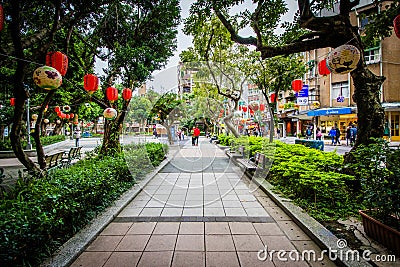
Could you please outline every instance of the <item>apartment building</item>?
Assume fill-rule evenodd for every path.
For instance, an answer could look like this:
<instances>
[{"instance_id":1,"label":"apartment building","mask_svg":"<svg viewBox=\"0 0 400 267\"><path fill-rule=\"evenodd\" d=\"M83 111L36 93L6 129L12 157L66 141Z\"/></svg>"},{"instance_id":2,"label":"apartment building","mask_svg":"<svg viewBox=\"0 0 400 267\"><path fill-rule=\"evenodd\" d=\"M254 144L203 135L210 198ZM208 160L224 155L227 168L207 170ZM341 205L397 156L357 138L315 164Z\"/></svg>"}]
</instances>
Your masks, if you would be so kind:
<instances>
[{"instance_id":1,"label":"apartment building","mask_svg":"<svg viewBox=\"0 0 400 267\"><path fill-rule=\"evenodd\" d=\"M318 73L318 64L327 57L332 48L325 48L305 52L303 55L305 62L310 66L310 70L303 78L304 84L308 86L308 100L306 105L299 103L298 110L288 110L284 108L282 104L294 101L287 92L279 97L278 114L282 121L283 131L290 134L304 132L307 125L314 125L321 128L323 133L327 134L332 126L339 126L341 130L343 138L347 126L351 124L357 124L357 107L352 98L354 91L354 86L350 74L331 74L323 76ZM364 51L365 59L369 69L375 74L385 76L386 79L381 88L381 102L385 112L385 119L386 123L385 132L390 134L391 141L400 141L400 72L400 41L394 34L384 39L372 47L367 47ZM379 9L372 4L373 1L364 0L356 7L351 15L351 21L353 25L358 25L362 35L362 30L369 21L362 18L362 13L379 12Z\"/></svg>"}]
</instances>

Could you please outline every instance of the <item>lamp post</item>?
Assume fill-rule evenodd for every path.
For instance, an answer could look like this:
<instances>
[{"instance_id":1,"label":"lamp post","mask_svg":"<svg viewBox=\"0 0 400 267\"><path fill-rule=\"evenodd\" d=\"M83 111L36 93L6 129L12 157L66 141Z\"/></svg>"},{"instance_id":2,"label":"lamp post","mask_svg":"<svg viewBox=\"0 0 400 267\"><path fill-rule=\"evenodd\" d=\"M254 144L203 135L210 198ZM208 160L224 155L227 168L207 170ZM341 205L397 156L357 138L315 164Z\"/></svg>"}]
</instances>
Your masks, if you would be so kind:
<instances>
[{"instance_id":1,"label":"lamp post","mask_svg":"<svg viewBox=\"0 0 400 267\"><path fill-rule=\"evenodd\" d=\"M26 101L27 105L27 143L26 150L32 150L32 147L30 135L30 116L29 112L30 106L30 100L28 97Z\"/></svg>"}]
</instances>

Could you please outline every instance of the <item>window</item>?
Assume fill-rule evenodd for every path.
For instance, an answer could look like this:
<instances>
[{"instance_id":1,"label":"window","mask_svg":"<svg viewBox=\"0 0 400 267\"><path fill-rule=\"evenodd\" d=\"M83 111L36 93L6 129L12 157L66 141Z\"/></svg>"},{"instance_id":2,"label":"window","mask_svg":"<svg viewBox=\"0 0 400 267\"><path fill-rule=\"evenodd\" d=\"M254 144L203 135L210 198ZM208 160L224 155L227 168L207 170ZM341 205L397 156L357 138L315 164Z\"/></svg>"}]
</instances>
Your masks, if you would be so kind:
<instances>
[{"instance_id":1,"label":"window","mask_svg":"<svg viewBox=\"0 0 400 267\"><path fill-rule=\"evenodd\" d=\"M375 47L373 48L367 49L364 51L364 55L366 64L370 64L379 63L380 61L380 51L379 47Z\"/></svg>"},{"instance_id":2,"label":"window","mask_svg":"<svg viewBox=\"0 0 400 267\"><path fill-rule=\"evenodd\" d=\"M349 85L347 81L345 82L333 83L332 86L332 92L331 99L336 99L340 96L342 96L345 98L350 98Z\"/></svg>"}]
</instances>

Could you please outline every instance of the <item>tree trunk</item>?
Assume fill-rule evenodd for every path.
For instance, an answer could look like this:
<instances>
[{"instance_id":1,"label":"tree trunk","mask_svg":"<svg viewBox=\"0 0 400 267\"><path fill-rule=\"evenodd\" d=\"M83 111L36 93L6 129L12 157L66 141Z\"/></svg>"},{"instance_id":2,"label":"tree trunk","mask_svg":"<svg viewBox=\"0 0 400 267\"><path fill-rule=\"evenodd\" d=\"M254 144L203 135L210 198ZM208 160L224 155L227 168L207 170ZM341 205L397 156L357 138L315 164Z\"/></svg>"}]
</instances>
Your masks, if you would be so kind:
<instances>
[{"instance_id":1,"label":"tree trunk","mask_svg":"<svg viewBox=\"0 0 400 267\"><path fill-rule=\"evenodd\" d=\"M61 134L62 124L63 123L57 124L56 122L56 125L53 130L53 135L59 135Z\"/></svg>"},{"instance_id":2,"label":"tree trunk","mask_svg":"<svg viewBox=\"0 0 400 267\"><path fill-rule=\"evenodd\" d=\"M272 142L273 142L274 136L274 113L270 105L269 104L268 100L267 102L267 108L270 115L270 122L269 120L270 127L269 125L270 130L269 141Z\"/></svg>"},{"instance_id":3,"label":"tree trunk","mask_svg":"<svg viewBox=\"0 0 400 267\"><path fill-rule=\"evenodd\" d=\"M162 125L167 129L167 136L169 144L169 145L173 145L174 144L173 137L171 132L170 125L165 123L165 121Z\"/></svg>"},{"instance_id":4,"label":"tree trunk","mask_svg":"<svg viewBox=\"0 0 400 267\"><path fill-rule=\"evenodd\" d=\"M232 122L232 119L234 115L234 112L229 112L231 113L227 116L223 118L223 120L228 130L229 129L233 135L237 138L240 136L238 132L234 126Z\"/></svg>"},{"instance_id":5,"label":"tree trunk","mask_svg":"<svg viewBox=\"0 0 400 267\"><path fill-rule=\"evenodd\" d=\"M105 155L111 155L122 152L122 148L120 142L120 135L122 128L122 123L120 123L118 119L111 121L110 120L106 120L104 124L104 133L102 146L100 150L100 154Z\"/></svg>"},{"instance_id":6,"label":"tree trunk","mask_svg":"<svg viewBox=\"0 0 400 267\"><path fill-rule=\"evenodd\" d=\"M371 143L371 138L380 138L383 136L384 128L384 110L381 104L380 95L380 88L385 78L382 76L377 76L367 69L365 65L364 65L351 72L351 75L355 88L353 96L353 100L357 103L357 115L358 119L357 128L357 137L356 142L352 150L353 151L361 144L367 144ZM353 158L351 156L349 152L345 156L345 163L351 162Z\"/></svg>"}]
</instances>

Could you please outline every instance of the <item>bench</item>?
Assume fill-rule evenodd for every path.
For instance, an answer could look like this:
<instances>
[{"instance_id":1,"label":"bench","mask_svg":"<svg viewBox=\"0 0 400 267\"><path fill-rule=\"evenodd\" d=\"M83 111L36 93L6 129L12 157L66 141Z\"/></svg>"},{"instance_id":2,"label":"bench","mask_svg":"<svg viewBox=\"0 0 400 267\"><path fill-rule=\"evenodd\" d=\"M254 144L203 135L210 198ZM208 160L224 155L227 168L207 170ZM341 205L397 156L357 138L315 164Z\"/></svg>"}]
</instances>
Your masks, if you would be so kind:
<instances>
[{"instance_id":1,"label":"bench","mask_svg":"<svg viewBox=\"0 0 400 267\"><path fill-rule=\"evenodd\" d=\"M240 146L236 147L232 147L228 149L225 151L226 155L230 158L244 158L245 153L245 149L244 146Z\"/></svg>"},{"instance_id":2,"label":"bench","mask_svg":"<svg viewBox=\"0 0 400 267\"><path fill-rule=\"evenodd\" d=\"M81 157L81 148L83 147L72 147L67 154L64 154L62 161L63 167L68 167L72 165L72 161L77 159L78 161Z\"/></svg>"},{"instance_id":3,"label":"bench","mask_svg":"<svg viewBox=\"0 0 400 267\"><path fill-rule=\"evenodd\" d=\"M55 169L62 168L63 166L62 162L64 153L63 151L48 155L45 155L46 169L46 171L50 171Z\"/></svg>"},{"instance_id":4,"label":"bench","mask_svg":"<svg viewBox=\"0 0 400 267\"><path fill-rule=\"evenodd\" d=\"M254 171L258 169L264 169L265 167L266 162L266 158L264 154L259 153L255 153L254 157L249 158L251 159L241 158L237 159L237 160L246 170L247 171Z\"/></svg>"}]
</instances>

